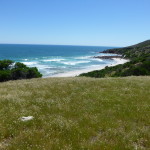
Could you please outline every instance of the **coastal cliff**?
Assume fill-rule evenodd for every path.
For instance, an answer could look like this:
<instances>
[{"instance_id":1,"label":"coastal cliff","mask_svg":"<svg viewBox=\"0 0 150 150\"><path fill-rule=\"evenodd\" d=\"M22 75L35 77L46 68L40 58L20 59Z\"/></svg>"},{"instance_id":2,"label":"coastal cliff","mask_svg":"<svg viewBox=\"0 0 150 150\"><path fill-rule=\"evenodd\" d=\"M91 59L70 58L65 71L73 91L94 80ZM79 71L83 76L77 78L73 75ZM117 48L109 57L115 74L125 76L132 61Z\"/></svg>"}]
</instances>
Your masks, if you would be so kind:
<instances>
[{"instance_id":1,"label":"coastal cliff","mask_svg":"<svg viewBox=\"0 0 150 150\"><path fill-rule=\"evenodd\" d=\"M99 53L101 53L118 54L122 56L122 58L128 59L131 61L124 64L119 65L111 67L107 67L106 65L105 69L93 71L91 72L81 74L80 76L98 77L114 77L129 76L150 75L150 40L148 40L143 42L142 42L138 44L122 48L110 49L106 50L102 52ZM101 57L96 57L99 58Z\"/></svg>"}]
</instances>

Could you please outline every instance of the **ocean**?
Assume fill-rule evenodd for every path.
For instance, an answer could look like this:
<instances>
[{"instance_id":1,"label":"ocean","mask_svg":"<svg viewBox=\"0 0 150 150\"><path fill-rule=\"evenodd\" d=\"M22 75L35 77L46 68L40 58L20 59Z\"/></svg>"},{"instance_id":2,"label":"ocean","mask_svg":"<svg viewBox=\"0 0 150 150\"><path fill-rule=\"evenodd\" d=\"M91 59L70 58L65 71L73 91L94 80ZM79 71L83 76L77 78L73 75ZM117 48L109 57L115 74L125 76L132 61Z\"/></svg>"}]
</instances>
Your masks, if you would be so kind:
<instances>
[{"instance_id":1,"label":"ocean","mask_svg":"<svg viewBox=\"0 0 150 150\"><path fill-rule=\"evenodd\" d=\"M94 56L107 55L111 55L109 54L103 54L98 52L100 52L107 49L113 48L113 47L91 46L76 46L54 45L34 45L12 44L0 44L0 60L6 59L10 59L15 61L16 62L21 62L25 64L30 67L37 67L39 71L43 74L43 77L56 77L75 76L81 73L90 71L100 69L113 64L118 64L118 60L117 59L109 60L105 60L93 58Z\"/></svg>"}]
</instances>

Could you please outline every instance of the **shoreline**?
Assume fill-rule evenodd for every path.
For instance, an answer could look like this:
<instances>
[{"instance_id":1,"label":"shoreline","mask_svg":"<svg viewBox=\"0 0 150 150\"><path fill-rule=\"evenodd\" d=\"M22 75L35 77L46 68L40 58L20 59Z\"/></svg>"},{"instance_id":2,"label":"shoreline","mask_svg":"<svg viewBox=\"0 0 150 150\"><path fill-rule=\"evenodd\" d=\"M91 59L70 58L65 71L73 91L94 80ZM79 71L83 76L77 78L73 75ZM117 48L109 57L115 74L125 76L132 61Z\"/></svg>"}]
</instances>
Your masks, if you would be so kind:
<instances>
[{"instance_id":1,"label":"shoreline","mask_svg":"<svg viewBox=\"0 0 150 150\"><path fill-rule=\"evenodd\" d=\"M86 69L78 70L71 71L64 73L62 73L58 74L45 77L42 78L46 78L59 77L74 77L79 75L83 73L87 73L92 71L104 69L107 65L108 67L115 66L121 64L123 64L129 61L128 59L116 58L111 58L116 61L114 64L102 65L97 65L90 67Z\"/></svg>"}]
</instances>

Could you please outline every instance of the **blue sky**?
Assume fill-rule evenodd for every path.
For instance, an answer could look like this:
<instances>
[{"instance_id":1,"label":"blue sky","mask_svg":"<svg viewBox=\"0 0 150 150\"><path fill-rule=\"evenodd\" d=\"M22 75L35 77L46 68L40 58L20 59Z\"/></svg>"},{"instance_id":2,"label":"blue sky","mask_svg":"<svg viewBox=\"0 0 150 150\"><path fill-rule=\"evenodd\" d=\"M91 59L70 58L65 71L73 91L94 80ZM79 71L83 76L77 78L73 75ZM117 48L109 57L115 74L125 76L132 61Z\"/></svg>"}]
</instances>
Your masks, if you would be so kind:
<instances>
[{"instance_id":1,"label":"blue sky","mask_svg":"<svg viewBox=\"0 0 150 150\"><path fill-rule=\"evenodd\" d=\"M48 44L71 45L86 45L109 46L125 46L138 43L145 40L150 39L150 0L0 0L0 43L39 44Z\"/></svg>"}]
</instances>

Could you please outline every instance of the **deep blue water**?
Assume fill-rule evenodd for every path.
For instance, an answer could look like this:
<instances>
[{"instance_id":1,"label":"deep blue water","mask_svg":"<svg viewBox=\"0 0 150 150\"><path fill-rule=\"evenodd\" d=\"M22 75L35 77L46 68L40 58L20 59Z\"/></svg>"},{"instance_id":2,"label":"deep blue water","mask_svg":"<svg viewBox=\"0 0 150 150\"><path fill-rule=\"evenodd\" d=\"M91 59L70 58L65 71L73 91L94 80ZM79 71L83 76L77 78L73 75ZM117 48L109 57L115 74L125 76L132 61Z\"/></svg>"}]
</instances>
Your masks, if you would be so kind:
<instances>
[{"instance_id":1,"label":"deep blue water","mask_svg":"<svg viewBox=\"0 0 150 150\"><path fill-rule=\"evenodd\" d=\"M77 46L47 45L32 45L12 44L0 44L0 59L9 59L20 62L25 63L27 66L32 67L37 67L39 70L45 77L48 76L56 75L62 73L66 73L70 71L74 71L79 70L86 69L102 65L107 65L111 63L115 60L106 60L94 59L93 56L101 55L103 54L97 53L102 51L113 47L88 46Z\"/></svg>"}]
</instances>

